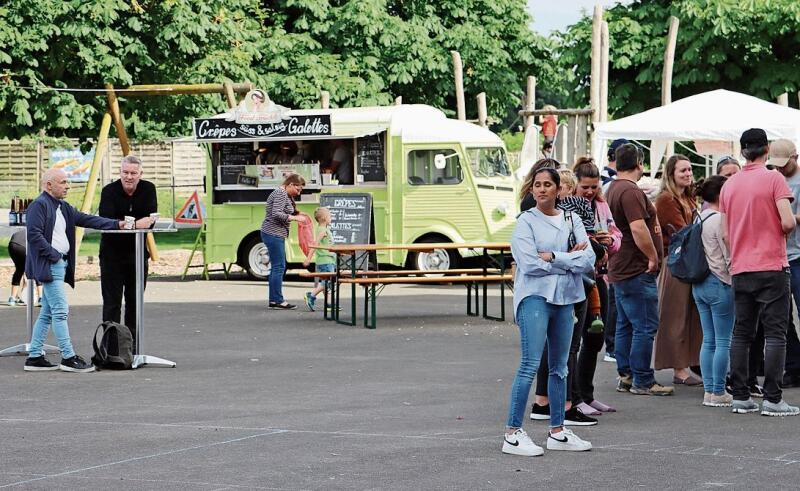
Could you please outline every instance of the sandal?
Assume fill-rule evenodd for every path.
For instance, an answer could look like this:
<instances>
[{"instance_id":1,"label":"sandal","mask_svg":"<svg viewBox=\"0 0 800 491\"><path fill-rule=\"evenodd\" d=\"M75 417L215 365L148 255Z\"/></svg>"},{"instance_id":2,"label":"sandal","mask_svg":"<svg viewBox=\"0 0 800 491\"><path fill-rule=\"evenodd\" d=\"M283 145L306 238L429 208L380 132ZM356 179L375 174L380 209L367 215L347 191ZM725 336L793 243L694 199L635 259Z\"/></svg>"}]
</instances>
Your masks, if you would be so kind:
<instances>
[{"instance_id":1,"label":"sandal","mask_svg":"<svg viewBox=\"0 0 800 491\"><path fill-rule=\"evenodd\" d=\"M696 386L703 385L703 381L697 378L692 375L690 375L685 378L681 379L677 377L673 377L673 383L677 385Z\"/></svg>"},{"instance_id":2,"label":"sandal","mask_svg":"<svg viewBox=\"0 0 800 491\"><path fill-rule=\"evenodd\" d=\"M603 414L593 407L583 402L576 406L577 410L581 412L583 415L592 416L597 416Z\"/></svg>"},{"instance_id":3,"label":"sandal","mask_svg":"<svg viewBox=\"0 0 800 491\"><path fill-rule=\"evenodd\" d=\"M595 409L602 412L616 412L617 410L613 407L603 403L598 400L594 399L588 404Z\"/></svg>"}]
</instances>

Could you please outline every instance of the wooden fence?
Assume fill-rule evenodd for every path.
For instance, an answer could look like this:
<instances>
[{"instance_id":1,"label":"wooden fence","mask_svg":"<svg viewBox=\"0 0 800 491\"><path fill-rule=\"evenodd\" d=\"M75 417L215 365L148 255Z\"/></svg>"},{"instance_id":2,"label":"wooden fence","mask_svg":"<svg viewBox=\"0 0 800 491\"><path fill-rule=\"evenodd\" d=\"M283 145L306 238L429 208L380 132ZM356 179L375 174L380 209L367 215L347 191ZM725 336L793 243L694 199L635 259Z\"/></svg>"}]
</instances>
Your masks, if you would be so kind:
<instances>
[{"instance_id":1,"label":"wooden fence","mask_svg":"<svg viewBox=\"0 0 800 491\"><path fill-rule=\"evenodd\" d=\"M195 143L179 141L166 141L166 142L132 145L131 153L140 157L144 164L144 178L153 182L159 187L168 187L174 185L179 189L202 188L206 169L206 152L201 146ZM44 143L36 140L24 140L20 141L0 141L0 192L16 191L27 194L36 193L39 187L38 183L42 172L50 168L49 153L50 148ZM101 183L105 184L117 178L119 174L119 164L123 155L117 139L110 139L109 144L104 156L100 175ZM75 148L79 147L76 140L71 142ZM64 144L57 147L64 148Z\"/></svg>"}]
</instances>

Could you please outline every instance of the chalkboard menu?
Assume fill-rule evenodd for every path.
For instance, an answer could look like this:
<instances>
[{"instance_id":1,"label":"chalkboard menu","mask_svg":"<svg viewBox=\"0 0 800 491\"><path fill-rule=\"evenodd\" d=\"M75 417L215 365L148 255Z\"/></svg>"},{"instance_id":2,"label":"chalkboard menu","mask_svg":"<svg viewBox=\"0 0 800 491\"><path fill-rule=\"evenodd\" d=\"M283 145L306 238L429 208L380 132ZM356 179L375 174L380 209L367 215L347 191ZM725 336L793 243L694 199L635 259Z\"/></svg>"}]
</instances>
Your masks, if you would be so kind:
<instances>
[{"instance_id":1,"label":"chalkboard menu","mask_svg":"<svg viewBox=\"0 0 800 491\"><path fill-rule=\"evenodd\" d=\"M320 195L320 206L328 208L331 213L331 223L330 228L333 239L333 244L371 244L372 204L372 198L371 194L351 193L329 193ZM365 251L356 253L356 269L369 269L370 254ZM350 269L350 255L341 255L339 268Z\"/></svg>"},{"instance_id":2,"label":"chalkboard menu","mask_svg":"<svg viewBox=\"0 0 800 491\"><path fill-rule=\"evenodd\" d=\"M365 182L385 181L385 166L384 168L385 155L384 132L376 135L371 135L357 139L357 149L356 153L358 165L358 173L363 175Z\"/></svg>"},{"instance_id":3,"label":"chalkboard menu","mask_svg":"<svg viewBox=\"0 0 800 491\"><path fill-rule=\"evenodd\" d=\"M328 208L331 213L331 229L334 244L365 244L370 243L370 236L372 212L372 194L350 193L328 193L320 195L320 206Z\"/></svg>"},{"instance_id":4,"label":"chalkboard menu","mask_svg":"<svg viewBox=\"0 0 800 491\"><path fill-rule=\"evenodd\" d=\"M252 143L220 143L220 165L246 165L254 163L254 151Z\"/></svg>"},{"instance_id":5,"label":"chalkboard menu","mask_svg":"<svg viewBox=\"0 0 800 491\"><path fill-rule=\"evenodd\" d=\"M235 185L240 183L238 179L239 175L245 173L246 166L242 165L224 165L219 167L219 185Z\"/></svg>"}]
</instances>

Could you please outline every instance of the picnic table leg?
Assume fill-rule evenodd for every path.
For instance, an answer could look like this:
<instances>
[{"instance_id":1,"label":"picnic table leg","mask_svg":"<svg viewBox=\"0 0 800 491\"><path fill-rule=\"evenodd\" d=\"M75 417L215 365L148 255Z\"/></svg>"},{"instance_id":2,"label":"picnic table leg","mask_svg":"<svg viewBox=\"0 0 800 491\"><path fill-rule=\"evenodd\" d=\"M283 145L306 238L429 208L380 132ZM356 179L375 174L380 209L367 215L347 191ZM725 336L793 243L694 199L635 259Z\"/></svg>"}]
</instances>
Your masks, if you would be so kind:
<instances>
[{"instance_id":1,"label":"picnic table leg","mask_svg":"<svg viewBox=\"0 0 800 491\"><path fill-rule=\"evenodd\" d=\"M369 296L368 285L363 285L364 291L364 327L367 329L369 321L369 304L370 298Z\"/></svg>"},{"instance_id":2,"label":"picnic table leg","mask_svg":"<svg viewBox=\"0 0 800 491\"><path fill-rule=\"evenodd\" d=\"M470 283L466 283L465 285L467 289L467 314L470 316L479 316L479 301L478 296L479 286L475 281ZM475 308L473 312L473 289L474 291L474 304Z\"/></svg>"},{"instance_id":3,"label":"picnic table leg","mask_svg":"<svg viewBox=\"0 0 800 491\"><path fill-rule=\"evenodd\" d=\"M356 324L356 291L357 291L355 283L351 283L351 321L350 325L355 326ZM356 256L355 251L351 256L351 268L352 278L356 278Z\"/></svg>"},{"instance_id":4,"label":"picnic table leg","mask_svg":"<svg viewBox=\"0 0 800 491\"><path fill-rule=\"evenodd\" d=\"M329 320L328 312L329 304L328 299L329 289L332 285L332 281L327 282L323 281L323 297L324 301L323 308L323 316L324 320Z\"/></svg>"},{"instance_id":5,"label":"picnic table leg","mask_svg":"<svg viewBox=\"0 0 800 491\"><path fill-rule=\"evenodd\" d=\"M339 253L336 253L336 278L337 280L335 284L332 292L333 300L332 310L331 315L336 323L340 323L340 307L340 290L341 286L338 280L341 273L339 263L340 265L340 257Z\"/></svg>"},{"instance_id":6,"label":"picnic table leg","mask_svg":"<svg viewBox=\"0 0 800 491\"><path fill-rule=\"evenodd\" d=\"M488 300L487 290L488 286L487 282L483 282L483 304L484 310L483 317L488 320L505 321L505 281L500 280L500 317L489 315L487 310ZM500 262L499 267L501 276L505 276L505 258L504 251L500 249ZM486 250L484 250L485 257L484 268L484 276L486 273L486 264L488 263L489 257Z\"/></svg>"},{"instance_id":7,"label":"picnic table leg","mask_svg":"<svg viewBox=\"0 0 800 491\"><path fill-rule=\"evenodd\" d=\"M505 281L501 281L500 284L501 299L500 302L501 311L500 320L505 322ZM500 270L501 276L505 276L505 259L504 252L501 248L500 253Z\"/></svg>"},{"instance_id":8,"label":"picnic table leg","mask_svg":"<svg viewBox=\"0 0 800 491\"><path fill-rule=\"evenodd\" d=\"M371 307L371 324L370 329L376 329L377 318L376 315L376 288L375 284L371 284L371 299L372 303Z\"/></svg>"},{"instance_id":9,"label":"picnic table leg","mask_svg":"<svg viewBox=\"0 0 800 491\"><path fill-rule=\"evenodd\" d=\"M483 305L483 314L484 318L488 318L487 316L488 300L488 291L487 293L488 285L484 280L483 285L483 296L482 301ZM482 272L484 277L488 275L488 268L489 256L488 251L485 247L483 250ZM478 288L476 284L476 289Z\"/></svg>"}]
</instances>

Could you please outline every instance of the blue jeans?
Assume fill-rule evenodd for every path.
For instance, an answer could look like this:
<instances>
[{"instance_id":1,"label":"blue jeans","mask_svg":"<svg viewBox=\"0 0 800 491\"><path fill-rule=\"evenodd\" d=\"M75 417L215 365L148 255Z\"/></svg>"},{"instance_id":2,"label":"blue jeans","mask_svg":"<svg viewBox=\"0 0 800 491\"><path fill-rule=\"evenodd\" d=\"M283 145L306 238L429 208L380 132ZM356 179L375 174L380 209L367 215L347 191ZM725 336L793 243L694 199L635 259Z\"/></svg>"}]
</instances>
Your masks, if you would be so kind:
<instances>
[{"instance_id":1,"label":"blue jeans","mask_svg":"<svg viewBox=\"0 0 800 491\"><path fill-rule=\"evenodd\" d=\"M729 371L731 338L735 319L735 307L732 287L722 282L712 273L702 282L693 286L692 290L694 299L700 316L703 333L703 339L700 354L700 364L705 392L720 395L724 394L726 376Z\"/></svg>"},{"instance_id":2,"label":"blue jeans","mask_svg":"<svg viewBox=\"0 0 800 491\"><path fill-rule=\"evenodd\" d=\"M275 236L261 232L262 241L268 249L270 264L268 300L270 304L280 304L284 302L282 290L282 283L286 268L285 245L285 238Z\"/></svg>"},{"instance_id":3,"label":"blue jeans","mask_svg":"<svg viewBox=\"0 0 800 491\"><path fill-rule=\"evenodd\" d=\"M800 341L790 316L790 322L787 331L787 343L785 363L785 373L795 376L800 376ZM790 262L791 284L792 295L800 313L800 259L796 259Z\"/></svg>"},{"instance_id":4,"label":"blue jeans","mask_svg":"<svg viewBox=\"0 0 800 491\"><path fill-rule=\"evenodd\" d=\"M42 306L37 320L33 328L29 357L33 358L44 355L43 345L48 335L51 325L58 343L62 359L67 359L75 356L69 335L68 322L69 307L65 296L64 281L67 263L63 259L50 265L52 281L43 283Z\"/></svg>"},{"instance_id":5,"label":"blue jeans","mask_svg":"<svg viewBox=\"0 0 800 491\"><path fill-rule=\"evenodd\" d=\"M617 313L617 321L615 337L615 352L618 369L618 373L622 376L632 375L634 387L649 387L655 382L654 371L651 364L653 344L659 321L657 288L655 274L642 273L637 276L614 284Z\"/></svg>"},{"instance_id":6,"label":"blue jeans","mask_svg":"<svg viewBox=\"0 0 800 491\"><path fill-rule=\"evenodd\" d=\"M573 305L550 305L542 296L529 296L520 303L517 313L517 321L520 331L521 361L512 386L507 424L508 428L521 428L525 413L531 385L538 369L545 344L547 341L549 362L548 393L550 408L550 427L555 428L563 425L566 399L566 391L567 363L573 330Z\"/></svg>"}]
</instances>

